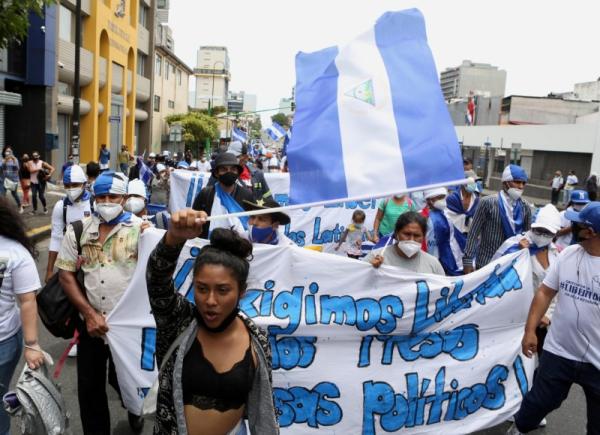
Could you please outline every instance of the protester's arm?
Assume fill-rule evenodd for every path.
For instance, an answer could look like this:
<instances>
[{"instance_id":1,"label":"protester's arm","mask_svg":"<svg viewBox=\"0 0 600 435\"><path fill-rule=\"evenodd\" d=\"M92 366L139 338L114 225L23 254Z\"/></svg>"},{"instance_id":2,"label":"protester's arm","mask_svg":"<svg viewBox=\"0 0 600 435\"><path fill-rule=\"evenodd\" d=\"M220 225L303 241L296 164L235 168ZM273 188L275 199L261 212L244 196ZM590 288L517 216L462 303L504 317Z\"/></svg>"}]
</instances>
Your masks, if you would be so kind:
<instances>
[{"instance_id":1,"label":"protester's arm","mask_svg":"<svg viewBox=\"0 0 600 435\"><path fill-rule=\"evenodd\" d=\"M47 283L53 273L56 260L60 249L64 231L63 210L63 201L58 201L53 208L51 224L51 235L49 247L48 260L45 280Z\"/></svg>"},{"instance_id":2,"label":"protester's arm","mask_svg":"<svg viewBox=\"0 0 600 435\"><path fill-rule=\"evenodd\" d=\"M567 226L567 227L562 228L557 232L556 237L560 237L569 234L571 234L572 230L572 228L571 226Z\"/></svg>"},{"instance_id":3,"label":"protester's arm","mask_svg":"<svg viewBox=\"0 0 600 435\"><path fill-rule=\"evenodd\" d=\"M373 227L374 233L373 237L376 243L379 239L379 228L382 220L384 216L384 210L380 207L377 211L374 221L374 223Z\"/></svg>"},{"instance_id":4,"label":"protester's arm","mask_svg":"<svg viewBox=\"0 0 600 435\"><path fill-rule=\"evenodd\" d=\"M20 310L20 314L23 330L23 335L25 346L24 356L30 369L35 369L41 366L44 362L44 356L38 342L37 313L36 292L34 291L18 295Z\"/></svg>"},{"instance_id":5,"label":"protester's arm","mask_svg":"<svg viewBox=\"0 0 600 435\"><path fill-rule=\"evenodd\" d=\"M335 248L336 251L339 250L340 246L344 243L347 237L348 231L348 229L345 229L341 236L339 241Z\"/></svg>"},{"instance_id":6,"label":"protester's arm","mask_svg":"<svg viewBox=\"0 0 600 435\"><path fill-rule=\"evenodd\" d=\"M173 324L173 321L188 316L192 309L190 303L175 291L173 280L173 274L176 268L177 260L186 240L197 237L201 233L206 213L195 211L191 209L185 209L172 214L169 229L163 238L158 244L149 257L146 274L147 287L150 303L155 320L158 327L167 327Z\"/></svg>"},{"instance_id":7,"label":"protester's arm","mask_svg":"<svg viewBox=\"0 0 600 435\"><path fill-rule=\"evenodd\" d=\"M531 358L537 351L538 342L537 341L536 330L557 292L551 288L544 284L541 284L531 304L525 328L525 332L522 341L522 352L526 357Z\"/></svg>"},{"instance_id":8,"label":"protester's arm","mask_svg":"<svg viewBox=\"0 0 600 435\"><path fill-rule=\"evenodd\" d=\"M42 167L47 169L49 172L49 178L55 172L55 168L51 165L46 162L43 162L42 165Z\"/></svg>"},{"instance_id":9,"label":"protester's arm","mask_svg":"<svg viewBox=\"0 0 600 435\"><path fill-rule=\"evenodd\" d=\"M468 236L463 258L464 273L467 274L473 272L473 262L477 248L479 243L479 239L488 218L487 213L488 201L480 201L474 216Z\"/></svg>"}]
</instances>

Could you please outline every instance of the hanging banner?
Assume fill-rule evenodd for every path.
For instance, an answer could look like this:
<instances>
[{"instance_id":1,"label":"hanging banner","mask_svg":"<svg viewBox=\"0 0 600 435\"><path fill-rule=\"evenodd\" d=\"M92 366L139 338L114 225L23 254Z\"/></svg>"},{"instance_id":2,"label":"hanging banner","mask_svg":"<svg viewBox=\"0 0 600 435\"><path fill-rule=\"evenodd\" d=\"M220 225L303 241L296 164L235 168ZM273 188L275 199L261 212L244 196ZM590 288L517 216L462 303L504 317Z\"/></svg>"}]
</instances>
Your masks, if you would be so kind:
<instances>
[{"instance_id":1,"label":"hanging banner","mask_svg":"<svg viewBox=\"0 0 600 435\"><path fill-rule=\"evenodd\" d=\"M523 396L531 385L534 361L521 356L520 343L529 306L533 296L529 253L525 250L504 257L471 274L460 278L410 273L385 265L376 270L368 263L290 246L255 245L248 289L240 304L241 311L269 331L273 356L274 397L282 433L291 434L324 433L348 433L379 434L399 431L423 434L465 434L503 423L517 411ZM110 330L107 334L126 406L134 413L139 412L144 395L155 379L154 341L155 331L146 292L145 273L147 258L164 233L155 229L148 229L141 236L138 267L126 293L107 319ZM203 241L197 240L186 243L178 261L175 284L182 297L193 297L192 267Z\"/></svg>"},{"instance_id":2,"label":"hanging banner","mask_svg":"<svg viewBox=\"0 0 600 435\"><path fill-rule=\"evenodd\" d=\"M361 210L365 212L366 218L365 224L366 228L372 229L377 209L377 200L371 200L347 202L285 212L291 217L291 223L285 227L285 234L300 247L311 247L323 251L333 253L333 247L340 239L347 225L352 222L352 215L355 210ZM170 174L171 190L170 194L169 207L172 212L178 210L192 207L195 196L206 186L211 174L182 170L176 170ZM289 191L289 173L264 173L265 177L275 200L283 206L288 205Z\"/></svg>"}]
</instances>

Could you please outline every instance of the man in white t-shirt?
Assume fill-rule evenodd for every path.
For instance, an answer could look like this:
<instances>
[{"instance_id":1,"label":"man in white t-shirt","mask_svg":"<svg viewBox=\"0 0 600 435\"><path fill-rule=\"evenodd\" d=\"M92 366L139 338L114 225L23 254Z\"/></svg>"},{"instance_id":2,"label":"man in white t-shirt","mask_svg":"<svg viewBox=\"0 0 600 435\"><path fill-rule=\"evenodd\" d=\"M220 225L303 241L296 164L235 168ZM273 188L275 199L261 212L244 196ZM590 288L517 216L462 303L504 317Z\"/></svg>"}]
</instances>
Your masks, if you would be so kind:
<instances>
[{"instance_id":1,"label":"man in white t-shirt","mask_svg":"<svg viewBox=\"0 0 600 435\"><path fill-rule=\"evenodd\" d=\"M600 202L591 202L581 212L569 211L566 216L573 222L579 244L570 246L560 254L557 261L552 264L531 305L522 342L522 352L530 359L536 351L538 343L535 331L555 295L560 293L549 332L544 344L539 366L531 390L527 393L515 418L515 423L506 434L515 435L535 429L543 418L553 410L558 408L567 397L572 383L582 386L586 397L587 411L587 434L600 434Z\"/></svg>"},{"instance_id":2,"label":"man in white t-shirt","mask_svg":"<svg viewBox=\"0 0 600 435\"><path fill-rule=\"evenodd\" d=\"M574 170L570 171L568 176L567 176L564 189L565 191L564 198L564 202L566 206L570 201L570 197L572 193L575 189L579 182Z\"/></svg>"}]
</instances>

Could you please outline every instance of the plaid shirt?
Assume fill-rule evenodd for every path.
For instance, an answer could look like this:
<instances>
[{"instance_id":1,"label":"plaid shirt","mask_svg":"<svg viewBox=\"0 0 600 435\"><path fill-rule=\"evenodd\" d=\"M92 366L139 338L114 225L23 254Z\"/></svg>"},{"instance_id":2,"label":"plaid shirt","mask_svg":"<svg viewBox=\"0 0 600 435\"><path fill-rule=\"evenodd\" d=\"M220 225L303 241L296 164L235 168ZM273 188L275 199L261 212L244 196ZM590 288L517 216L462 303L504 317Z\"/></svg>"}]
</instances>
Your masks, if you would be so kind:
<instances>
[{"instance_id":1,"label":"plaid shirt","mask_svg":"<svg viewBox=\"0 0 600 435\"><path fill-rule=\"evenodd\" d=\"M18 161L14 158L8 158L3 161L2 166L2 177L10 180L14 182L19 182L19 165Z\"/></svg>"}]
</instances>

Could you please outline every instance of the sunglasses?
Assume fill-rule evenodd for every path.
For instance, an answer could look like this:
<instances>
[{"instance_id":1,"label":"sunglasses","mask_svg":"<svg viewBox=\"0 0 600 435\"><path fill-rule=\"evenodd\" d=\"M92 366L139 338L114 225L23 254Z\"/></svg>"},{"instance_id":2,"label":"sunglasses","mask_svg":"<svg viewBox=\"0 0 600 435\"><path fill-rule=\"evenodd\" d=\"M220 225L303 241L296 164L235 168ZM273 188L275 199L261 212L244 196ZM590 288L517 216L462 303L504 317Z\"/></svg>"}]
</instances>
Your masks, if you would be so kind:
<instances>
[{"instance_id":1,"label":"sunglasses","mask_svg":"<svg viewBox=\"0 0 600 435\"><path fill-rule=\"evenodd\" d=\"M544 236L553 237L555 234L545 229L541 228L534 228L533 230L532 228L532 233L539 236Z\"/></svg>"}]
</instances>

